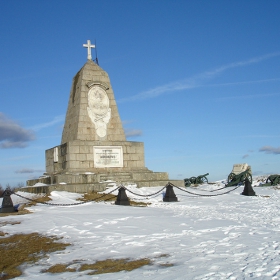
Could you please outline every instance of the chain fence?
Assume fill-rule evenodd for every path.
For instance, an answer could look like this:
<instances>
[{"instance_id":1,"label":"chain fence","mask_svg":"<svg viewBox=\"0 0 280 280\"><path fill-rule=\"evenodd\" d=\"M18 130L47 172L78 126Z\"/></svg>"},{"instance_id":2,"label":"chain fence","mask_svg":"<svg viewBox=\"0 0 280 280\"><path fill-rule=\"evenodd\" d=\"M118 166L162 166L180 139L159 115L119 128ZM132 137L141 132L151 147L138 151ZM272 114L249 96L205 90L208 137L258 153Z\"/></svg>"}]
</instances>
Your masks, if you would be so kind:
<instances>
[{"instance_id":1,"label":"chain fence","mask_svg":"<svg viewBox=\"0 0 280 280\"><path fill-rule=\"evenodd\" d=\"M170 184L174 187L180 190L189 194L198 196L209 197L224 195L229 193L235 190L241 186L239 185L232 189L228 191L223 193L213 194L203 194L193 193L181 188L170 183L168 184ZM219 190L224 189L226 189L224 188L226 187L222 188Z\"/></svg>"},{"instance_id":2,"label":"chain fence","mask_svg":"<svg viewBox=\"0 0 280 280\"><path fill-rule=\"evenodd\" d=\"M142 195L144 194L138 194L134 192L123 186L122 186L124 189L133 194L137 196L143 197L147 198L148 197L154 196L158 194L163 191L166 187L165 185L161 190L160 190L152 194Z\"/></svg>"},{"instance_id":3,"label":"chain fence","mask_svg":"<svg viewBox=\"0 0 280 280\"><path fill-rule=\"evenodd\" d=\"M199 189L200 191L209 192L214 192L228 188L228 187L225 183L225 186L217 189L209 190ZM196 189L198 188L192 187L188 187L195 190Z\"/></svg>"},{"instance_id":4,"label":"chain fence","mask_svg":"<svg viewBox=\"0 0 280 280\"><path fill-rule=\"evenodd\" d=\"M59 204L55 203L51 203L40 201L39 201L35 199L28 198L14 192L10 192L13 194L17 196L27 200L33 202L41 204L49 205L54 206L74 206L83 204L93 202L102 198L106 196L119 189L119 187L117 187L117 188L113 190L108 193L106 193L101 196L89 201L85 201L74 203L70 203L66 204L60 203Z\"/></svg>"},{"instance_id":5,"label":"chain fence","mask_svg":"<svg viewBox=\"0 0 280 280\"><path fill-rule=\"evenodd\" d=\"M202 194L190 192L185 189L182 189L182 188L175 185L169 182L167 185L160 190L152 194L146 195L138 194L134 192L133 192L127 188L123 186L122 187L129 192L137 196L146 197L150 197L158 194L164 190L169 185L182 191L192 195L206 197L218 196L230 193L231 192L240 187L240 185L236 186L235 188L231 189L226 192L217 194ZM225 186L225 187L214 190L210 190L209 192L211 192L221 190L227 188L229 188ZM206 191L208 190L204 190L202 191Z\"/></svg>"},{"instance_id":6,"label":"chain fence","mask_svg":"<svg viewBox=\"0 0 280 280\"><path fill-rule=\"evenodd\" d=\"M235 190L241 186L237 185L236 187L229 190L225 192L216 194L204 194L191 192L187 190L177 186L169 182L168 184L159 190L154 193L150 194L139 194L133 191L126 187L121 184L114 189L107 193L102 194L102 195L91 200L72 203L51 203L47 202L39 201L35 199L29 198L19 194L12 191L11 190L11 194L13 194L19 197L35 203L43 204L53 206L73 206L80 205L92 202L97 202L101 199L114 192L120 189L121 188L123 188L128 192L136 196L142 197L140 198L132 198L137 200L146 199L150 197L156 196L163 192L168 186L172 186L172 187L182 191L191 195L193 196L187 196L190 197L211 197L223 195L227 194ZM213 190L201 190L211 192L222 190L228 188L227 186L221 188Z\"/></svg>"}]
</instances>

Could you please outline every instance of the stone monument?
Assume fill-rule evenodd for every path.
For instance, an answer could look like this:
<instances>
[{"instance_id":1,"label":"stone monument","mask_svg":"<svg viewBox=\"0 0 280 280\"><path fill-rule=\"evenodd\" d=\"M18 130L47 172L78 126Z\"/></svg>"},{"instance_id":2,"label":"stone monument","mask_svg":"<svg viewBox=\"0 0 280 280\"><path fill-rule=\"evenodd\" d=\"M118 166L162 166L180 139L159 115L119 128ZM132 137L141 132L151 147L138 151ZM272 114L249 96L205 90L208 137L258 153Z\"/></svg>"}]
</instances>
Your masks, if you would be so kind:
<instances>
[{"instance_id":1,"label":"stone monument","mask_svg":"<svg viewBox=\"0 0 280 280\"><path fill-rule=\"evenodd\" d=\"M169 180L167 172L153 172L145 167L144 156L144 144L140 142L127 141L119 114L112 87L107 73L92 60L91 51L94 47L89 40L82 46L86 47L88 52L87 61L84 65L73 78L62 137L61 144L45 151L46 169L46 173L41 177L37 179L27 181L27 186L32 186L36 183L40 182L49 185L49 190L65 190L73 192L80 192L101 191L114 182L120 182L124 184L135 183L138 187L147 186L162 186L167 184ZM178 183L183 187L182 181L175 181Z\"/></svg>"}]
</instances>

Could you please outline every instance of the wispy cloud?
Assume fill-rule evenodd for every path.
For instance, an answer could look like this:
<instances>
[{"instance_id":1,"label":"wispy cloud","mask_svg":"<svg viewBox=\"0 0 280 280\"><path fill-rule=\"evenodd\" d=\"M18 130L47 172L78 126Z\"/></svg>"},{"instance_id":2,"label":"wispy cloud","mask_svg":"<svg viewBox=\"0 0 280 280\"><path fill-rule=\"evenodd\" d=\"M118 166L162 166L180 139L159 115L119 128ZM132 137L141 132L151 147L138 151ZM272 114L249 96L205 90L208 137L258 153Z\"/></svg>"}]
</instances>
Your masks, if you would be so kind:
<instances>
[{"instance_id":1,"label":"wispy cloud","mask_svg":"<svg viewBox=\"0 0 280 280\"><path fill-rule=\"evenodd\" d=\"M7 118L4 114L0 112L0 148L4 149L13 148L22 148L26 147L28 142L32 141L36 138L35 137L34 133L30 130L25 129L18 124L12 120Z\"/></svg>"},{"instance_id":2,"label":"wispy cloud","mask_svg":"<svg viewBox=\"0 0 280 280\"><path fill-rule=\"evenodd\" d=\"M44 128L52 126L65 120L65 115L61 115L54 117L54 119L52 121L44 123L39 124L31 127L32 130L38 131Z\"/></svg>"},{"instance_id":3,"label":"wispy cloud","mask_svg":"<svg viewBox=\"0 0 280 280\"><path fill-rule=\"evenodd\" d=\"M16 170L15 173L18 173L23 174L27 173L31 173L44 172L44 170L38 170L27 168L22 168L24 169Z\"/></svg>"},{"instance_id":4,"label":"wispy cloud","mask_svg":"<svg viewBox=\"0 0 280 280\"><path fill-rule=\"evenodd\" d=\"M142 135L142 131L141 130L131 129L125 129L125 134L127 138L133 137L137 137Z\"/></svg>"},{"instance_id":5,"label":"wispy cloud","mask_svg":"<svg viewBox=\"0 0 280 280\"><path fill-rule=\"evenodd\" d=\"M230 96L218 98L215 100L220 101L226 100L224 101L230 100L243 99L260 98L264 97L275 96L280 95L280 92L276 93L260 94L244 95L234 96Z\"/></svg>"},{"instance_id":6,"label":"wispy cloud","mask_svg":"<svg viewBox=\"0 0 280 280\"><path fill-rule=\"evenodd\" d=\"M193 88L200 87L208 80L212 79L217 76L230 69L247 66L253 64L255 64L268 59L275 57L280 56L280 52L276 52L274 53L268 54L243 61L236 62L225 65L212 70L204 72L186 79L179 81L169 83L165 85L159 86L146 91L140 93L130 97L118 100L118 103L121 103L131 101L142 100L156 97L169 92L179 91Z\"/></svg>"},{"instance_id":7,"label":"wispy cloud","mask_svg":"<svg viewBox=\"0 0 280 280\"><path fill-rule=\"evenodd\" d=\"M277 155L275 154L280 154L280 147L276 148L269 146L264 146L258 150L260 151L258 152L265 152L267 154L273 154Z\"/></svg>"},{"instance_id":8,"label":"wispy cloud","mask_svg":"<svg viewBox=\"0 0 280 280\"><path fill-rule=\"evenodd\" d=\"M246 154L241 158L244 159L250 156L249 155L249 154Z\"/></svg>"},{"instance_id":9,"label":"wispy cloud","mask_svg":"<svg viewBox=\"0 0 280 280\"><path fill-rule=\"evenodd\" d=\"M269 79L262 79L246 81L238 82L233 82L223 83L213 84L201 85L201 87L214 87L227 86L231 86L247 84L255 84L269 82L275 82L280 81L280 78L273 78Z\"/></svg>"}]
</instances>

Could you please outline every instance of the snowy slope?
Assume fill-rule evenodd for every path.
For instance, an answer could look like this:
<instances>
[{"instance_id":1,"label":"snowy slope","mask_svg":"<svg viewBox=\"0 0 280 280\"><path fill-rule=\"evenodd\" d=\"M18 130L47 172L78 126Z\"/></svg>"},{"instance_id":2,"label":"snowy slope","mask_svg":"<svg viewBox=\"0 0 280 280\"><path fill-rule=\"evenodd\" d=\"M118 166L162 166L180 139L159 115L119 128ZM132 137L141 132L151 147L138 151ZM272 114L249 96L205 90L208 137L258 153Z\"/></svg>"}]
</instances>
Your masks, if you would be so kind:
<instances>
[{"instance_id":1,"label":"snowy slope","mask_svg":"<svg viewBox=\"0 0 280 280\"><path fill-rule=\"evenodd\" d=\"M242 186L227 194L210 197L193 196L180 190L174 189L179 201L170 203L163 202L161 191L156 197L140 200L152 203L147 207L117 206L111 202L101 203L92 202L76 206L63 207L38 204L31 208L32 214L28 215L0 217L1 221L21 221L21 224L7 225L0 229L10 234L38 232L44 234L61 236L65 242L72 243L65 251L52 253L36 265L24 267L24 274L16 279L152 279L280 279L280 218L279 214L280 190L270 187L254 187L257 196L248 196L240 195L244 187ZM86 271L82 272L54 274L43 273L39 271L57 263L68 263L77 259L88 263L109 258L129 258L133 259L150 258L154 260L154 265L146 266L133 271L89 276ZM80 195L66 192L52 192L53 203L74 203ZM201 186L197 188L187 188L194 193L210 194L223 193L231 188L215 192L208 191L223 187L221 181L215 184ZM141 194L152 194L163 187L137 189L132 186L128 186L133 192ZM24 200L13 195L14 204ZM173 266L160 266L164 263L173 264ZM136 196L126 192L129 197ZM27 196L26 192L19 194ZM108 192L116 187L113 186Z\"/></svg>"}]
</instances>

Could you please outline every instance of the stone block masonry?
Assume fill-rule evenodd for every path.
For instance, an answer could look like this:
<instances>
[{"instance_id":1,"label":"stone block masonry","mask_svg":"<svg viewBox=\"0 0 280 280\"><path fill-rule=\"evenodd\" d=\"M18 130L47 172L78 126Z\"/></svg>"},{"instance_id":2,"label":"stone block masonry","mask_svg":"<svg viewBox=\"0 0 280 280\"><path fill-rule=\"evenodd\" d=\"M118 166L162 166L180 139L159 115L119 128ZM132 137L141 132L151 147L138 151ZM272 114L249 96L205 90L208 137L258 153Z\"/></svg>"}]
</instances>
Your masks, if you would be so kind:
<instances>
[{"instance_id":1,"label":"stone block masonry","mask_svg":"<svg viewBox=\"0 0 280 280\"><path fill-rule=\"evenodd\" d=\"M144 155L144 144L141 142L117 141L113 142L109 141L105 141L101 142L97 141L88 141L74 140L50 149L46 150L45 154L46 162L46 170L47 174L73 172L91 172L95 173L114 172L126 172L136 170L146 171ZM94 158L94 149L100 147L122 147L122 158L123 156L122 166L116 167L112 167L109 163L107 168L105 163L102 167L95 167L96 162Z\"/></svg>"},{"instance_id":2,"label":"stone block masonry","mask_svg":"<svg viewBox=\"0 0 280 280\"><path fill-rule=\"evenodd\" d=\"M45 151L46 173L37 179L27 181L28 190L31 191L33 185L39 182L49 186L41 190L65 190L77 192L85 192L105 190L112 182L116 182L130 184L137 184L138 187L149 186L161 186L166 185L169 181L167 172L154 172L150 170L145 166L144 147L144 143L138 142L127 141L119 114L113 91L109 77L107 73L95 63L91 59L91 50L94 46L88 41L84 46L88 48L88 60L73 78L70 93L64 127L60 145L49 149ZM177 181L177 186L184 186L182 181ZM33 188L36 193L38 189Z\"/></svg>"}]
</instances>

